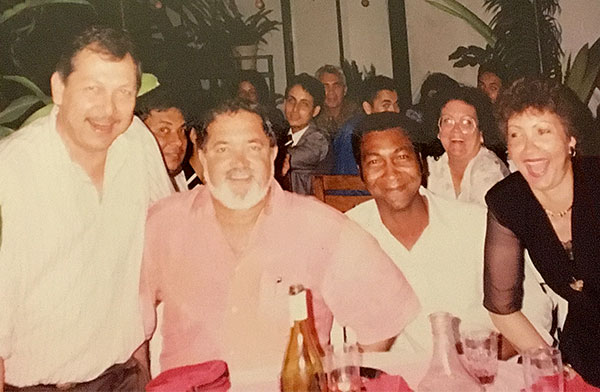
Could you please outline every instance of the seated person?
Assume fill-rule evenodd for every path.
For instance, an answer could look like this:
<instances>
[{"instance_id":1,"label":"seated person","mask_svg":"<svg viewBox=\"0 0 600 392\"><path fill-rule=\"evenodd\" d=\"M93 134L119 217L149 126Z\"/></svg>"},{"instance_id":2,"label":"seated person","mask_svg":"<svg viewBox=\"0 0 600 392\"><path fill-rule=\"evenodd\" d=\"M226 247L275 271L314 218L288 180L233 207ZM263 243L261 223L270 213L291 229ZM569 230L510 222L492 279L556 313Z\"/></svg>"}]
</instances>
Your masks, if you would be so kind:
<instances>
[{"instance_id":1,"label":"seated person","mask_svg":"<svg viewBox=\"0 0 600 392\"><path fill-rule=\"evenodd\" d=\"M399 112L398 101L398 97L393 79L380 75L366 79L363 83L362 88L363 97L362 104L363 113L357 114L344 124L333 141L332 145L333 147L335 159L335 166L333 174L346 175L358 175L358 167L352 151L351 136L359 121L367 114L386 112Z\"/></svg>"},{"instance_id":2,"label":"seated person","mask_svg":"<svg viewBox=\"0 0 600 392\"><path fill-rule=\"evenodd\" d=\"M396 340L392 350L410 354L430 353L432 342L427 314L439 311L449 312L460 318L462 322L492 326L482 304L482 281L486 212L483 207L454 200L448 200L434 194L421 186L421 161L412 141L415 131L403 116L390 113L381 113L368 116L362 121L353 135L353 147L363 181L374 198L355 207L346 213L352 219L376 238L381 246L403 272L414 289L422 306L422 310L414 321L410 323ZM536 322L538 329L548 342L553 342L549 333L552 323L552 301L544 293L531 272L527 267L525 284L527 311Z\"/></svg>"},{"instance_id":3,"label":"seated person","mask_svg":"<svg viewBox=\"0 0 600 392\"><path fill-rule=\"evenodd\" d=\"M490 101L481 91L472 87L461 87L448 91L440 98L442 105L439 113L438 128L438 137L445 151L440 157L427 157L428 173L427 188L438 195L448 198L485 205L484 197L487 191L496 183L509 174L507 167L501 159L483 145L494 146L501 144Z\"/></svg>"},{"instance_id":4,"label":"seated person","mask_svg":"<svg viewBox=\"0 0 600 392\"><path fill-rule=\"evenodd\" d=\"M274 100L270 93L265 77L255 70L241 70L235 79L233 87L234 97L245 100L252 105L260 105L265 112L266 116L269 120L278 139L284 139L288 129L287 125L282 112L276 106Z\"/></svg>"},{"instance_id":5,"label":"seated person","mask_svg":"<svg viewBox=\"0 0 600 392\"><path fill-rule=\"evenodd\" d=\"M488 213L487 234L485 247L484 304L497 328L521 351L544 345L544 340L532 326L530 318L522 309L523 293L521 289L524 250L526 249L541 275L554 292L568 302L568 310L558 345L563 359L590 384L600 388L600 297L598 293L600 282L600 266L598 262L600 253L599 231L600 201L600 160L594 156L581 156L577 151L580 147L582 127L579 119L583 114L571 90L553 80L524 78L515 82L501 94L497 102L500 126L507 140L509 155L519 170L495 185L487 194Z\"/></svg>"},{"instance_id":6,"label":"seated person","mask_svg":"<svg viewBox=\"0 0 600 392\"><path fill-rule=\"evenodd\" d=\"M232 373L259 368L278 376L289 336L288 287L294 284L302 284L310 290L312 314L321 345L328 342L333 315L353 329L365 350L386 350L419 309L418 301L402 273L384 253L373 238L340 213L314 199L283 191L273 178L274 160L277 150L274 133L259 112L241 102L226 102L208 113L197 134L206 185L162 200L149 210L140 290L147 338L153 334L156 323L155 305L162 303L164 315L160 332L162 339L161 371L216 359L226 360Z\"/></svg>"},{"instance_id":7,"label":"seated person","mask_svg":"<svg viewBox=\"0 0 600 392\"><path fill-rule=\"evenodd\" d=\"M152 133L158 142L169 175L174 185L178 191L188 190L188 186L185 174L182 169L188 143L186 133L186 121L184 107L179 94L161 85L140 97L136 103L135 113L144 123Z\"/></svg>"},{"instance_id":8,"label":"seated person","mask_svg":"<svg viewBox=\"0 0 600 392\"><path fill-rule=\"evenodd\" d=\"M286 88L284 108L285 115L290 127L288 134L291 140L286 145L286 157L281 174L286 177L289 188L292 192L303 194L312 194L312 179L314 174L326 174L331 173L333 166L333 153L326 134L316 126L313 120L321 110L325 94L323 87L319 81L307 74L303 73L295 77Z\"/></svg>"},{"instance_id":9,"label":"seated person","mask_svg":"<svg viewBox=\"0 0 600 392\"><path fill-rule=\"evenodd\" d=\"M492 62L481 64L479 67L477 77L477 87L487 95L492 103L495 103L502 89L504 77L502 75L504 74L502 66Z\"/></svg>"},{"instance_id":10,"label":"seated person","mask_svg":"<svg viewBox=\"0 0 600 392\"><path fill-rule=\"evenodd\" d=\"M316 117L315 122L319 128L325 131L330 141L335 138L341 126L352 117L360 112L360 108L358 107L357 103L347 97L346 94L348 90L345 75L341 68L333 65L324 65L316 71L315 76L322 84L325 90L325 97L321 112Z\"/></svg>"}]
</instances>

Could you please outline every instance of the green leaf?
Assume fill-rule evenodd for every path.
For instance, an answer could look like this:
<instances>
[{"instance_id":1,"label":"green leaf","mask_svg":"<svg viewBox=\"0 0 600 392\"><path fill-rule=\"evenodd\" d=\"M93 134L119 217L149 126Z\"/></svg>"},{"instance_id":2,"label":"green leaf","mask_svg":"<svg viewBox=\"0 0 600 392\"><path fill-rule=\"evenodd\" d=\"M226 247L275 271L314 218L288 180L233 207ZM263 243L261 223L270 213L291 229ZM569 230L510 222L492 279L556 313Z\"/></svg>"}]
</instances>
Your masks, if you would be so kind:
<instances>
[{"instance_id":1,"label":"green leaf","mask_svg":"<svg viewBox=\"0 0 600 392\"><path fill-rule=\"evenodd\" d=\"M9 123L16 120L20 117L36 103L40 102L40 99L38 97L31 95L27 95L18 98L12 101L0 114L0 124L4 124Z\"/></svg>"},{"instance_id":2,"label":"green leaf","mask_svg":"<svg viewBox=\"0 0 600 392\"><path fill-rule=\"evenodd\" d=\"M3 126L0 125L0 139L1 139L9 135L14 132L14 130L10 128Z\"/></svg>"},{"instance_id":3,"label":"green leaf","mask_svg":"<svg viewBox=\"0 0 600 392\"><path fill-rule=\"evenodd\" d=\"M140 89L138 93L138 97L150 91L159 86L160 83L155 75L148 73L143 73L142 76L141 84Z\"/></svg>"},{"instance_id":4,"label":"green leaf","mask_svg":"<svg viewBox=\"0 0 600 392\"><path fill-rule=\"evenodd\" d=\"M496 42L496 38L491 28L485 22L469 9L456 0L426 0L427 3L439 9L463 20L469 24L473 29L483 37L490 46L494 46Z\"/></svg>"},{"instance_id":5,"label":"green leaf","mask_svg":"<svg viewBox=\"0 0 600 392\"><path fill-rule=\"evenodd\" d=\"M49 114L54 106L54 105L55 104L51 103L39 109L32 114L23 122L19 128L19 129L31 123L39 118L43 117Z\"/></svg>"},{"instance_id":6,"label":"green leaf","mask_svg":"<svg viewBox=\"0 0 600 392\"><path fill-rule=\"evenodd\" d=\"M28 0L17 4L13 7L4 11L0 16L0 24L4 23L9 19L28 9L51 4L73 4L86 5L92 7L92 6L88 1L84 0Z\"/></svg>"},{"instance_id":7,"label":"green leaf","mask_svg":"<svg viewBox=\"0 0 600 392\"><path fill-rule=\"evenodd\" d=\"M51 97L47 96L37 85L25 77L16 75L8 75L6 76L2 76L2 78L16 82L22 85L27 88L35 94L44 104L48 104L52 101Z\"/></svg>"}]
</instances>

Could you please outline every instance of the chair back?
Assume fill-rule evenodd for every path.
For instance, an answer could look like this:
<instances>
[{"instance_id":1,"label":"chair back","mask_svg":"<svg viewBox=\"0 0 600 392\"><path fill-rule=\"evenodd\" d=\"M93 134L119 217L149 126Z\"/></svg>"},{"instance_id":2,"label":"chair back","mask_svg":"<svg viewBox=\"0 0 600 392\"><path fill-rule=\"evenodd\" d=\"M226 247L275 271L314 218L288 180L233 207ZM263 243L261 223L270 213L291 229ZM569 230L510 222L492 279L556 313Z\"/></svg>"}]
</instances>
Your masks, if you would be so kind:
<instances>
[{"instance_id":1,"label":"chair back","mask_svg":"<svg viewBox=\"0 0 600 392\"><path fill-rule=\"evenodd\" d=\"M359 176L351 175L315 175L313 178L313 188L314 196L325 203L343 212L347 211L362 202L373 198L368 193L364 184Z\"/></svg>"}]
</instances>

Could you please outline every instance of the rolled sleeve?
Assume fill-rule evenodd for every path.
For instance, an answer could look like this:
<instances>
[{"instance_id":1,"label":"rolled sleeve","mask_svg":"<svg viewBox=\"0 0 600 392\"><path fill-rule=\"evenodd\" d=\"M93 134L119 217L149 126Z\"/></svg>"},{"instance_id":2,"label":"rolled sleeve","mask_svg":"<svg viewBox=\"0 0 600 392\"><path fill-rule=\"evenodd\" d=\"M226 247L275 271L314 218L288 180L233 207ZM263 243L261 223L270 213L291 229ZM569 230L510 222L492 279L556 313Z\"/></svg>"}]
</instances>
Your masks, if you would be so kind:
<instances>
[{"instance_id":1,"label":"rolled sleeve","mask_svg":"<svg viewBox=\"0 0 600 392\"><path fill-rule=\"evenodd\" d=\"M349 220L342 228L337 246L332 256L333 260L325 272L322 291L324 299L336 319L341 325L349 327L355 331L359 342L366 345L374 343L397 336L416 316L421 307L416 295L403 274L379 246L376 240L354 223Z\"/></svg>"}]
</instances>

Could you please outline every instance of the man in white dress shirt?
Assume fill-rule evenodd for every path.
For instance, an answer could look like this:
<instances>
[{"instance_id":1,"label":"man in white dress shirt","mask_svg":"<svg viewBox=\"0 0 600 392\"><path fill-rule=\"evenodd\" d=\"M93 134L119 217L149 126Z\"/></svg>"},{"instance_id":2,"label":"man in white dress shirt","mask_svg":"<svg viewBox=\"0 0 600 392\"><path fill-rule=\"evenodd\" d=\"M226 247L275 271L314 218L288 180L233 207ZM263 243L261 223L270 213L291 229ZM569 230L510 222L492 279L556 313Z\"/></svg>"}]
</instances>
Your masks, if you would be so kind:
<instances>
[{"instance_id":1,"label":"man in white dress shirt","mask_svg":"<svg viewBox=\"0 0 600 392\"><path fill-rule=\"evenodd\" d=\"M51 113L0 141L0 204L2 211L2 242L0 252L0 391L50 391L143 390L147 377L147 368L132 355L145 340L138 298L139 277L147 209L150 203L173 192L156 142L140 120L132 116L142 73L131 42L124 32L102 27L90 27L68 45L51 78L52 95L55 106Z\"/></svg>"},{"instance_id":2,"label":"man in white dress shirt","mask_svg":"<svg viewBox=\"0 0 600 392\"><path fill-rule=\"evenodd\" d=\"M463 323L492 326L482 304L482 289L483 255L486 221L486 210L478 205L440 198L421 186L421 161L411 139L412 127L405 117L394 113L381 113L368 116L359 124L353 135L353 148L363 181L374 199L361 204L346 213L377 239L381 246L403 272L414 289L422 305L422 312L405 329L398 337L392 350L412 354L423 354L431 351L432 345L431 334L427 317L429 313L440 311L450 312L461 319ZM550 342L551 314L552 303L534 279L526 279L526 309Z\"/></svg>"}]
</instances>

